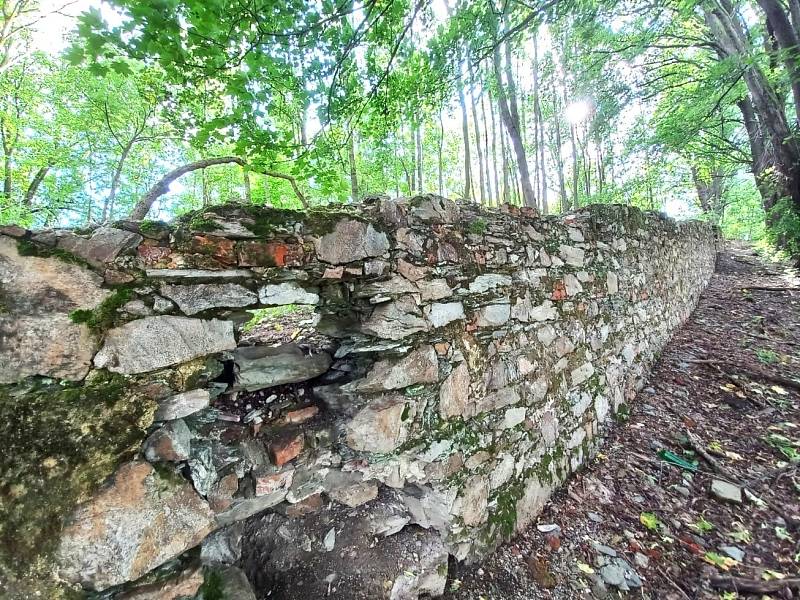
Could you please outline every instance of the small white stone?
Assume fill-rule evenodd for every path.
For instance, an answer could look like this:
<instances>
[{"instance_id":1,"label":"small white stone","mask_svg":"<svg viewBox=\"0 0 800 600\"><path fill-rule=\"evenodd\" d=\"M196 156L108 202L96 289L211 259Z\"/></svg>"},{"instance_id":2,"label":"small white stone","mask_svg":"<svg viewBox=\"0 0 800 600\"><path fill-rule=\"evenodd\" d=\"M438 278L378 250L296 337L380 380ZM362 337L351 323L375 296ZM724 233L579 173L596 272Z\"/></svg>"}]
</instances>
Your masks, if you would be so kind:
<instances>
[{"instance_id":1,"label":"small white stone","mask_svg":"<svg viewBox=\"0 0 800 600\"><path fill-rule=\"evenodd\" d=\"M537 333L537 337L540 342L546 347L550 345L555 339L557 335L556 331L553 326L549 325L544 325L538 329Z\"/></svg>"},{"instance_id":2,"label":"small white stone","mask_svg":"<svg viewBox=\"0 0 800 600\"><path fill-rule=\"evenodd\" d=\"M259 300L261 304L270 305L281 305L298 304L315 305L319 303L319 297L316 293L307 291L301 286L294 282L287 282L279 284L272 284L263 286L259 291Z\"/></svg>"},{"instance_id":3,"label":"small white stone","mask_svg":"<svg viewBox=\"0 0 800 600\"><path fill-rule=\"evenodd\" d=\"M435 303L425 307L423 311L426 318L434 328L442 327L456 320L462 320L466 318L462 302L451 302L449 303Z\"/></svg>"},{"instance_id":4,"label":"small white stone","mask_svg":"<svg viewBox=\"0 0 800 600\"><path fill-rule=\"evenodd\" d=\"M578 242L584 242L585 240L582 230L572 227L568 227L568 234L571 241Z\"/></svg>"},{"instance_id":5,"label":"small white stone","mask_svg":"<svg viewBox=\"0 0 800 600\"><path fill-rule=\"evenodd\" d=\"M526 408L524 407L509 408L505 412L503 422L501 426L504 429L510 429L521 423L525 420L526 412Z\"/></svg>"},{"instance_id":6,"label":"small white stone","mask_svg":"<svg viewBox=\"0 0 800 600\"><path fill-rule=\"evenodd\" d=\"M560 245L559 250L561 258L568 264L574 266L583 267L585 254L584 249L566 245Z\"/></svg>"},{"instance_id":7,"label":"small white stone","mask_svg":"<svg viewBox=\"0 0 800 600\"><path fill-rule=\"evenodd\" d=\"M583 291L583 287L576 276L572 274L567 274L564 278L564 283L566 292L569 297L573 296Z\"/></svg>"},{"instance_id":8,"label":"small white stone","mask_svg":"<svg viewBox=\"0 0 800 600\"><path fill-rule=\"evenodd\" d=\"M594 366L589 362L587 362L582 365L571 372L572 385L576 386L581 384L590 378L595 372Z\"/></svg>"},{"instance_id":9,"label":"small white stone","mask_svg":"<svg viewBox=\"0 0 800 600\"><path fill-rule=\"evenodd\" d=\"M607 289L609 294L615 294L619 291L618 282L618 276L613 272L609 271L606 278L607 280Z\"/></svg>"},{"instance_id":10,"label":"small white stone","mask_svg":"<svg viewBox=\"0 0 800 600\"><path fill-rule=\"evenodd\" d=\"M510 303L503 303L501 304L492 304L480 308L477 314L476 324L480 327L496 327L504 325L510 318Z\"/></svg>"}]
</instances>

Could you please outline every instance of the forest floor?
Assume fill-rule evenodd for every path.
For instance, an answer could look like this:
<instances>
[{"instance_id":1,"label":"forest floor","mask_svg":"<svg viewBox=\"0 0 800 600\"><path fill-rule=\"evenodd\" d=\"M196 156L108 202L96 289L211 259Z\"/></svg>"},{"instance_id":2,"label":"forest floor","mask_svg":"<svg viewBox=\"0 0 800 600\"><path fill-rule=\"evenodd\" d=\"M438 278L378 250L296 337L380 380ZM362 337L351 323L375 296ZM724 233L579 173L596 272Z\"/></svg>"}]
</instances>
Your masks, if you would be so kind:
<instances>
[{"instance_id":1,"label":"forest floor","mask_svg":"<svg viewBox=\"0 0 800 600\"><path fill-rule=\"evenodd\" d=\"M717 270L693 315L667 345L647 384L634 401L628 422L613 426L597 458L556 493L535 524L505 545L480 566L452 565L446 598L462 600L522 600L632 597L665 600L759 598L800 598L800 388L800 279L788 265L765 262L744 244L729 244L718 259ZM734 495L734 500L722 500L710 490L715 479L723 495ZM684 460L684 468L672 464Z\"/></svg>"}]
</instances>

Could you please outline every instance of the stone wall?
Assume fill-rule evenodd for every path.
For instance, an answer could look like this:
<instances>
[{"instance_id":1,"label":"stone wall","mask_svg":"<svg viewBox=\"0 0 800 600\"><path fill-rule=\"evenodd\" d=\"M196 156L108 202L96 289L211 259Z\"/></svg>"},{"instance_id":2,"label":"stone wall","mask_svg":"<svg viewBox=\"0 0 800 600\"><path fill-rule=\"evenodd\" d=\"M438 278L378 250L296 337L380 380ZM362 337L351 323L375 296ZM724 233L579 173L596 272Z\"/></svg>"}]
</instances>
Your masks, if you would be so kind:
<instances>
[{"instance_id":1,"label":"stone wall","mask_svg":"<svg viewBox=\"0 0 800 600\"><path fill-rule=\"evenodd\" d=\"M28 231L11 226L0 230L0 409L4 420L0 518L3 555L7 584L20 593L52 572L77 589L119 591L120 597L145 597L150 588L208 591L208 586L245 585L239 566L262 593L274 588L274 597L352 597L356 590L396 600L443 592L449 554L460 560L478 559L536 516L555 487L595 454L611 417L626 411L663 344L692 311L715 266L715 235L706 224L676 222L626 206L593 206L562 217L540 217L515 210L489 211L427 195L407 201L374 200L361 206L304 213L228 205L189 215L174 224L123 222L90 231ZM298 592L292 574L311 570L317 574ZM264 308L261 325L248 332L252 310Z\"/></svg>"}]
</instances>

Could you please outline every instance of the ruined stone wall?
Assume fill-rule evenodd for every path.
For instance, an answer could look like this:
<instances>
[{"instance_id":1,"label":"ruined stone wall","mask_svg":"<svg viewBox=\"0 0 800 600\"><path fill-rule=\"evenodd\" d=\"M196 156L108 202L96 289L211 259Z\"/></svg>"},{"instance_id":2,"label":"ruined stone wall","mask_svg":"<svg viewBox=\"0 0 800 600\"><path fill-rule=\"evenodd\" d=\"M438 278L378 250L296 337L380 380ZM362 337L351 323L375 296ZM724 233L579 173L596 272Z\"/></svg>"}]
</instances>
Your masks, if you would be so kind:
<instances>
[{"instance_id":1,"label":"ruined stone wall","mask_svg":"<svg viewBox=\"0 0 800 600\"><path fill-rule=\"evenodd\" d=\"M432 195L401 202L379 199L361 206L306 213L229 205L191 214L174 224L124 222L87 232L0 229L0 417L4 419L0 520L4 564L20 591L31 564L51 564L61 580L90 590L123 589L163 564L179 567L170 584L196 591L203 580L187 551L201 543L203 564L239 564L259 590L274 584L288 597L289 572L314 566L321 574L333 557L412 536L420 551L392 556L396 575L380 564L358 566L357 577L316 578L303 594L374 585L374 597L408 598L442 592L449 554L460 560L478 558L535 517L555 487L595 453L612 416L626 411L662 346L693 309L714 268L715 238L711 227L699 222L678 223L626 206L592 206L563 217L541 217L453 203ZM264 323L248 333L249 311L266 307ZM227 566L226 584L242 578ZM260 567L246 559L257 546Z\"/></svg>"}]
</instances>

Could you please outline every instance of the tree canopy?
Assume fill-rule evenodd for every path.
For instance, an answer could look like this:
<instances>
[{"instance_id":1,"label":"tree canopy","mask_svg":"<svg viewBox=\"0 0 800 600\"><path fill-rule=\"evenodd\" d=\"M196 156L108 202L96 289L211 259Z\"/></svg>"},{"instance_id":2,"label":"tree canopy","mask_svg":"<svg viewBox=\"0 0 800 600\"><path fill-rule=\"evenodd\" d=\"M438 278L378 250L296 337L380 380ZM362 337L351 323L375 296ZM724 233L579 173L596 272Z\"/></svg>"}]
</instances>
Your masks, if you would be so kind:
<instances>
[{"instance_id":1,"label":"tree canopy","mask_svg":"<svg viewBox=\"0 0 800 600\"><path fill-rule=\"evenodd\" d=\"M428 191L483 204L525 204L553 214L593 202L618 202L713 220L732 236L759 237L766 234L796 253L800 248L800 148L795 135L800 119L800 70L798 66L799 0L477 0L323 0L319 2L256 0L108 0L66 22L67 42L54 49L41 44L39 25L54 16L33 0L4 4L0 65L0 136L4 164L0 219L40 225L93 224L128 216L168 219L191 208L233 200L293 207L353 201L372 194L407 195Z\"/></svg>"}]
</instances>

